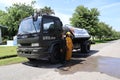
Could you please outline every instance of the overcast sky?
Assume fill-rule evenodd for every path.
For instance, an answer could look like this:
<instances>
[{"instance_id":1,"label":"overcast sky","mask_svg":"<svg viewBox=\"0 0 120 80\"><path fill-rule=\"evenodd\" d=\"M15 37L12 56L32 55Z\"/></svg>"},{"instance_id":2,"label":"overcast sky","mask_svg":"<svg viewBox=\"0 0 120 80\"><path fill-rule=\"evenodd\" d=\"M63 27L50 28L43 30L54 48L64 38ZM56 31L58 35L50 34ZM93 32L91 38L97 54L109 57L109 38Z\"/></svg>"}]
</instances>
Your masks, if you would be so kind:
<instances>
[{"instance_id":1,"label":"overcast sky","mask_svg":"<svg viewBox=\"0 0 120 80\"><path fill-rule=\"evenodd\" d=\"M99 19L107 24L108 24L114 28L112 29L118 30L116 31L120 31L120 7L119 9L120 5L120 0L36 0L37 4L34 6L37 8L43 8L45 6L49 6L54 10L55 14L55 16L61 17L60 18L64 24L69 24L69 18L72 17L72 13L73 14L76 7L80 5L82 5L89 8L98 8L98 10L100 13ZM33 0L0 0L0 8L1 10L5 10L5 7L9 7L10 6L14 3L20 3L18 2L22 3L31 4L29 3Z\"/></svg>"}]
</instances>

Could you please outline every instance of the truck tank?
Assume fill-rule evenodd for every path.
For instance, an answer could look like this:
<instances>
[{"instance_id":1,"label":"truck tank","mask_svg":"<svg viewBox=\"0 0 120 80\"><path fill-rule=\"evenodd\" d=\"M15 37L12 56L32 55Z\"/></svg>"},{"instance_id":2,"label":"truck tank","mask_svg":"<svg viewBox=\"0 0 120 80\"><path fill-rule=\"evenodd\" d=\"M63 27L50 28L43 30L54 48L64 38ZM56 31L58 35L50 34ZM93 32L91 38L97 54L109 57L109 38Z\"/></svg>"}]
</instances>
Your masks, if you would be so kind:
<instances>
[{"instance_id":1,"label":"truck tank","mask_svg":"<svg viewBox=\"0 0 120 80\"><path fill-rule=\"evenodd\" d=\"M67 34L65 33L69 31L70 33L71 31L73 43L74 45L74 49L79 49L82 51L80 52L86 53L90 52L90 48L91 42L90 37L91 37L88 32L87 30L79 28L73 27L69 25L65 25L64 27L63 25L64 34Z\"/></svg>"},{"instance_id":2,"label":"truck tank","mask_svg":"<svg viewBox=\"0 0 120 80\"><path fill-rule=\"evenodd\" d=\"M73 36L73 38L74 38L77 39L75 38L80 39L90 39L91 36L89 34L87 30L79 28L73 27L69 25L64 25L66 26L63 26L64 33L67 33L65 32L70 31Z\"/></svg>"}]
</instances>

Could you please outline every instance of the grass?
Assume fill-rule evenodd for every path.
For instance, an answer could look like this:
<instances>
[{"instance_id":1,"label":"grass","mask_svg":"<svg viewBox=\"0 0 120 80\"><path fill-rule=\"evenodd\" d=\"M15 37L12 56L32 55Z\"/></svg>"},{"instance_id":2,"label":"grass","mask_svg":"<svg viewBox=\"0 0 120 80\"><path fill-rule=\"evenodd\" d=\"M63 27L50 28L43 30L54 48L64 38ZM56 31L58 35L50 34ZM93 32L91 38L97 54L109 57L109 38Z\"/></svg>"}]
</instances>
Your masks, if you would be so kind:
<instances>
[{"instance_id":1,"label":"grass","mask_svg":"<svg viewBox=\"0 0 120 80\"><path fill-rule=\"evenodd\" d=\"M18 63L24 62L28 61L27 58L16 57L12 57L12 58L1 59L0 62L0 66L5 65L13 64Z\"/></svg>"},{"instance_id":2,"label":"grass","mask_svg":"<svg viewBox=\"0 0 120 80\"><path fill-rule=\"evenodd\" d=\"M0 57L7 57L3 59L0 59L0 66L3 65L13 64L23 62L28 61L27 58L17 57L19 56L15 57L8 58L8 56L15 55L17 55L17 47L15 46L0 46Z\"/></svg>"},{"instance_id":3,"label":"grass","mask_svg":"<svg viewBox=\"0 0 120 80\"><path fill-rule=\"evenodd\" d=\"M8 56L13 55L17 55L17 49L16 51L17 47L15 46L0 46L0 57Z\"/></svg>"},{"instance_id":4,"label":"grass","mask_svg":"<svg viewBox=\"0 0 120 80\"><path fill-rule=\"evenodd\" d=\"M116 40L118 39L115 39L107 38L103 40L95 39L94 42L98 44L99 43L106 43L110 41Z\"/></svg>"}]
</instances>

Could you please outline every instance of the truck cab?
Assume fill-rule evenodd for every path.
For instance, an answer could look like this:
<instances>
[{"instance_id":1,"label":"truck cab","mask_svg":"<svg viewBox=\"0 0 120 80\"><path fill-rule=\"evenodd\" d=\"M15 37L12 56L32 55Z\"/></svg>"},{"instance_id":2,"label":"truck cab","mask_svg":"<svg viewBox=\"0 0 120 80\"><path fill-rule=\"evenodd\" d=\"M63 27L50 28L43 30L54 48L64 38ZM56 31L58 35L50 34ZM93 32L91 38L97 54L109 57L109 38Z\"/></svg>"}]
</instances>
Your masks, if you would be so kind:
<instances>
[{"instance_id":1,"label":"truck cab","mask_svg":"<svg viewBox=\"0 0 120 80\"><path fill-rule=\"evenodd\" d=\"M52 61L56 61L53 58L55 57L58 52L59 54L59 43L61 36L61 35L63 31L62 24L61 20L57 17L45 15L41 16L34 17L36 18L32 17L33 16L29 17L28 17L22 20L19 26L19 28L17 36L17 40L18 46L17 52L19 56L26 57L31 61L35 59L41 59L48 58ZM57 57L56 59L58 59Z\"/></svg>"}]
</instances>

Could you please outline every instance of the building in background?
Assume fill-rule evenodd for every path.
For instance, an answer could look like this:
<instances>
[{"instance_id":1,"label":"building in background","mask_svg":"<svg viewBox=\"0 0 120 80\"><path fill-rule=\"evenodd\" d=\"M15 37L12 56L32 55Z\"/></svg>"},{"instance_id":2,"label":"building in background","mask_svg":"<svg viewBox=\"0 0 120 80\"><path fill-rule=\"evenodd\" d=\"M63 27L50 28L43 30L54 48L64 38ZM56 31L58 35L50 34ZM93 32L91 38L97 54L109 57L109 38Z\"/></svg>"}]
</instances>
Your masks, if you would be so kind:
<instances>
[{"instance_id":1,"label":"building in background","mask_svg":"<svg viewBox=\"0 0 120 80\"><path fill-rule=\"evenodd\" d=\"M2 42L2 29L5 28L7 29L7 27L0 25L0 45Z\"/></svg>"}]
</instances>

